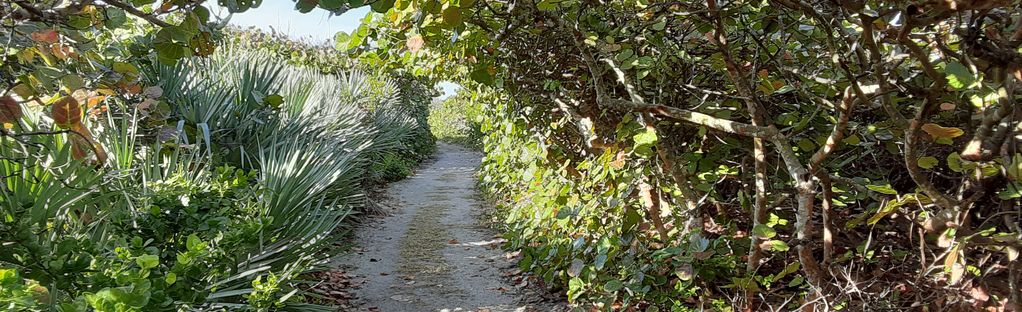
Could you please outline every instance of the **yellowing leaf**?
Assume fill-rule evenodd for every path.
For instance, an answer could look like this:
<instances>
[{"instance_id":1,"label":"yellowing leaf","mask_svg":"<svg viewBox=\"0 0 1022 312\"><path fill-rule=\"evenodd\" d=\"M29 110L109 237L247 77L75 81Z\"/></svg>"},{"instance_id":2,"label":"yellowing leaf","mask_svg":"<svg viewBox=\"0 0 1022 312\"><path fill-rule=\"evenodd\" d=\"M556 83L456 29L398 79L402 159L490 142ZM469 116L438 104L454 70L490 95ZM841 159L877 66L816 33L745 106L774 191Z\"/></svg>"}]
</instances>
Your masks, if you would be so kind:
<instances>
[{"instance_id":1,"label":"yellowing leaf","mask_svg":"<svg viewBox=\"0 0 1022 312\"><path fill-rule=\"evenodd\" d=\"M849 145L857 145L862 142L858 135L852 134L842 140L843 143Z\"/></svg>"},{"instance_id":2,"label":"yellowing leaf","mask_svg":"<svg viewBox=\"0 0 1022 312\"><path fill-rule=\"evenodd\" d=\"M932 137L937 139L942 138L953 138L958 137L964 134L964 131L958 128L954 127L943 127L939 125L932 123L927 123L922 126L921 129Z\"/></svg>"},{"instance_id":3,"label":"yellowing leaf","mask_svg":"<svg viewBox=\"0 0 1022 312\"><path fill-rule=\"evenodd\" d=\"M867 220L867 224L871 225L877 223L885 217L893 213L899 208L907 204L914 204L925 205L932 202L927 196L912 194L909 194L887 202L872 216Z\"/></svg>"}]
</instances>

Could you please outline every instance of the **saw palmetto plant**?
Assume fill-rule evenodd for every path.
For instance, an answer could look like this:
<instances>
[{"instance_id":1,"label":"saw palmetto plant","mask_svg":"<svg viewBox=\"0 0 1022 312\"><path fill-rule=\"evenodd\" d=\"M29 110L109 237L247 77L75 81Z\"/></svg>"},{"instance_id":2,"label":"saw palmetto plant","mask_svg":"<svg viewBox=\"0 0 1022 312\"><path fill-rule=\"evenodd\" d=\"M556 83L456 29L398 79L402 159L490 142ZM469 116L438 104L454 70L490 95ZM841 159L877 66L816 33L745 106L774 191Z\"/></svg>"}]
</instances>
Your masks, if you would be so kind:
<instances>
[{"instance_id":1,"label":"saw palmetto plant","mask_svg":"<svg viewBox=\"0 0 1022 312\"><path fill-rule=\"evenodd\" d=\"M168 309L276 309L315 310L323 307L305 303L297 278L335 255L336 236L344 218L366 207L362 183L378 154L398 153L417 126L410 111L402 108L398 86L384 77L357 72L329 75L291 65L268 54L226 48L206 58L182 60L176 64L140 66L150 87L135 98L143 104L111 97L101 99L104 110L53 112L31 103L16 103L19 114L4 114L13 124L0 141L0 205L5 222L0 222L3 304L26 309L55 305L66 311L156 307ZM73 118L95 134L95 145L104 150L106 160L77 155L75 140L83 135L56 123Z\"/></svg>"}]
</instances>

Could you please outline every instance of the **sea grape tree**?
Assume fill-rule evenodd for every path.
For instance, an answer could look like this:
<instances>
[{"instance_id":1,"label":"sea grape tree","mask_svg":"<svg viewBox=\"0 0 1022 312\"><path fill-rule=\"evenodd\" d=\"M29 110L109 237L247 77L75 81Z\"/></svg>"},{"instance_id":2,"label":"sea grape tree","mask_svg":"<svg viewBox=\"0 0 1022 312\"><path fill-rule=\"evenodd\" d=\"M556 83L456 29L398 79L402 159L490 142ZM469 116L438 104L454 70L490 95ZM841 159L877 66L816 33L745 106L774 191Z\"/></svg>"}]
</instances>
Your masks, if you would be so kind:
<instances>
[{"instance_id":1,"label":"sea grape tree","mask_svg":"<svg viewBox=\"0 0 1022 312\"><path fill-rule=\"evenodd\" d=\"M371 18L339 47L366 61L436 77L461 77L465 83L489 86L507 96L494 96L491 132L524 135L519 147L535 146L540 156L534 166L562 168L561 181L586 181L598 171L582 165L602 159L633 172L622 187L608 182L602 188L629 187L622 205L640 208L644 220L620 235L639 233L650 249L689 244L691 237L727 237L748 245L730 250L745 261L744 277L728 281L751 301L793 262L806 281L807 299L847 300L838 289L850 282L836 273L855 260L872 261L874 244L860 245L876 225L913 240L915 256L898 260L914 262L925 289L991 288L1019 278L1017 217L1019 206L1020 113L1018 80L1022 79L1022 18L1019 1L735 1L675 2L637 1L487 1L415 0L396 2L393 9ZM570 289L589 289L579 279L576 260L601 255L592 249L554 257L566 260L560 270L528 266L540 272L569 272L560 280ZM542 249L548 239L528 229L518 234L526 251ZM589 228L589 237L570 227L564 234L588 243L614 231ZM513 167L495 164L495 179L514 180ZM489 158L519 150L491 146ZM532 205L555 211L572 200L563 198L550 206ZM1017 285L999 295L1019 301ZM785 227L776 220L790 217L795 222ZM545 178L529 175L522 177L542 184ZM523 186L526 198L538 190ZM992 263L1000 263L986 270L972 269ZM602 264L593 272L607 274ZM710 225L728 223L723 230Z\"/></svg>"}]
</instances>

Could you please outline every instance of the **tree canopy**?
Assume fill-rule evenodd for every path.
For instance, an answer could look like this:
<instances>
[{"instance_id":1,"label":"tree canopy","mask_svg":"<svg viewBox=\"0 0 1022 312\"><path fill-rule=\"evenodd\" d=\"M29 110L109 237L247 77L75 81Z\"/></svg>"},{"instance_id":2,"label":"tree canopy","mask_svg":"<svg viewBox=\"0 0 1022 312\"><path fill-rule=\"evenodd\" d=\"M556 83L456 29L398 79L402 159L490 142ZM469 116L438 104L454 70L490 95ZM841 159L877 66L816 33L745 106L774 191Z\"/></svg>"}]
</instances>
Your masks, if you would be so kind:
<instances>
[{"instance_id":1,"label":"tree canopy","mask_svg":"<svg viewBox=\"0 0 1022 312\"><path fill-rule=\"evenodd\" d=\"M1022 109L1017 105L1022 94L1022 2L1015 0L889 1L815 1L793 0L680 2L659 1L499 0L298 0L295 8L304 13L317 8L339 13L366 5L373 10L355 31L335 35L335 50L362 65L435 80L456 80L472 90L472 100L483 104L480 124L486 156L481 183L503 202L510 248L522 251L520 267L567 291L569 299L598 306L681 307L731 295L733 304L755 310L760 303L783 304L798 294L805 305L910 308L947 294L941 303L978 307L1019 305L1020 198L1022 194ZM51 106L58 126L83 135L77 154L96 144L74 118L100 97L122 95L144 101L147 95L137 64L169 64L215 52L219 26L201 1L76 1L14 0L0 5L8 43L0 78L10 93ZM886 289L860 289L858 276L871 270L891 271L876 277ZM219 1L232 12L243 12L260 1ZM2 121L16 119L18 107L5 100L0 107ZM975 298L977 290L995 297Z\"/></svg>"}]
</instances>

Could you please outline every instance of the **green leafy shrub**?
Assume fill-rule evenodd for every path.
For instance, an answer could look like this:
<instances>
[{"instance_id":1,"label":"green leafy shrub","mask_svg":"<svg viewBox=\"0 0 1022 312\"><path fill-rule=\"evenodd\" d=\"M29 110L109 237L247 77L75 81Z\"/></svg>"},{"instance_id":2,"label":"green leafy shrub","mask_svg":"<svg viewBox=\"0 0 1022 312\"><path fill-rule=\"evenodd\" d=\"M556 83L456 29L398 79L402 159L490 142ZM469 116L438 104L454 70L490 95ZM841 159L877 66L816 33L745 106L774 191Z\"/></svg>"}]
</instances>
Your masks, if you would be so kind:
<instances>
[{"instance_id":1,"label":"green leafy shrub","mask_svg":"<svg viewBox=\"0 0 1022 312\"><path fill-rule=\"evenodd\" d=\"M71 131L52 131L47 109L30 104L16 104L23 112L0 139L0 217L0 239L5 249L0 255L3 288L0 301L12 307L31 309L41 306L55 306L64 311L117 311L219 309L245 309L264 310L297 307L316 310L315 306L296 303L301 297L298 276L324 262L337 251L331 246L340 222L366 202L361 187L376 155L398 155L408 149L401 143L415 131L413 118L397 107L397 88L358 73L326 75L293 66L260 53L224 50L206 59L187 59L175 65L140 65L152 89L142 94L102 98L108 110L87 112L83 127L95 131L95 148L109 150L109 167L91 157L80 156L71 142L81 135ZM141 100L166 103L165 110L158 105L128 106L123 103ZM369 84L379 85L376 96L367 96Z\"/></svg>"},{"instance_id":2,"label":"green leafy shrub","mask_svg":"<svg viewBox=\"0 0 1022 312\"><path fill-rule=\"evenodd\" d=\"M627 165L617 160L617 151L609 150L598 157L575 163L557 160L564 151L553 145L532 140L528 132L517 123L511 105L495 105L487 109L483 125L485 155L480 185L502 204L500 216L503 220L507 248L520 251L519 269L532 272L548 284L564 290L570 301L608 307L616 303L628 305L651 305L687 312L688 304L677 298L692 296L714 286L710 282L716 279L727 279L739 273L736 255L748 247L726 239L676 232L669 238L660 236L646 221L648 214L642 202L628 201L643 180L644 166ZM581 171L588 172L583 177L577 174Z\"/></svg>"},{"instance_id":3,"label":"green leafy shrub","mask_svg":"<svg viewBox=\"0 0 1022 312\"><path fill-rule=\"evenodd\" d=\"M681 310L714 307L737 310L1009 310L1022 305L1018 286L1002 287L1020 279L1019 228L1016 216L1022 194L1019 180L1022 161L1019 92L1022 26L1018 1L930 2L867 1L710 1L690 2L622 1L615 2L557 1L519 2L439 0L442 10L398 6L384 15L365 19L370 30L348 39L349 54L374 65L398 68L438 79L457 80L470 89L490 87L497 96L487 100L483 121L485 160L483 184L502 204L507 216L509 248L522 253L523 267L564 290L582 310ZM699 236L722 248L709 256L665 251L688 250ZM626 256L600 255L603 238L620 244ZM628 275L594 268L605 260ZM661 253L673 254L671 261L647 262Z\"/></svg>"},{"instance_id":4,"label":"green leafy shrub","mask_svg":"<svg viewBox=\"0 0 1022 312\"><path fill-rule=\"evenodd\" d=\"M382 158L376 160L370 168L371 172L377 175L376 179L382 181L396 181L408 176L412 173L412 168L416 163L406 159L395 153L387 153L382 155Z\"/></svg>"},{"instance_id":5,"label":"green leafy shrub","mask_svg":"<svg viewBox=\"0 0 1022 312\"><path fill-rule=\"evenodd\" d=\"M481 148L482 133L480 129L479 119L482 117L480 112L481 102L477 97L485 97L488 93L477 93L463 90L457 94L441 101L432 103L429 115L429 127L435 137L441 141L476 148Z\"/></svg>"}]
</instances>

